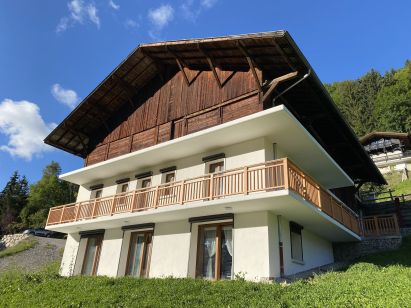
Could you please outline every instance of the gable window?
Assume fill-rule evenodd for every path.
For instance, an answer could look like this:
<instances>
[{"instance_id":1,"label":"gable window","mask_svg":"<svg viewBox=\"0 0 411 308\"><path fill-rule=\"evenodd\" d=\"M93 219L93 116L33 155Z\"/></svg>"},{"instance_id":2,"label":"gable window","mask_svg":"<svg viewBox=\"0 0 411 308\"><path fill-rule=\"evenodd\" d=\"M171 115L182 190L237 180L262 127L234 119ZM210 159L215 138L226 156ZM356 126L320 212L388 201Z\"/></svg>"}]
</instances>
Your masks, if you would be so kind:
<instances>
[{"instance_id":1,"label":"gable window","mask_svg":"<svg viewBox=\"0 0 411 308\"><path fill-rule=\"evenodd\" d=\"M302 232L303 227L294 222L290 222L290 232L291 252L291 259L299 262L303 262L303 257L302 236Z\"/></svg>"},{"instance_id":2,"label":"gable window","mask_svg":"<svg viewBox=\"0 0 411 308\"><path fill-rule=\"evenodd\" d=\"M232 237L232 223L219 223L221 224L203 225L199 225L198 242L196 273L197 277L209 279L231 279L233 274L232 273L233 248Z\"/></svg>"}]
</instances>

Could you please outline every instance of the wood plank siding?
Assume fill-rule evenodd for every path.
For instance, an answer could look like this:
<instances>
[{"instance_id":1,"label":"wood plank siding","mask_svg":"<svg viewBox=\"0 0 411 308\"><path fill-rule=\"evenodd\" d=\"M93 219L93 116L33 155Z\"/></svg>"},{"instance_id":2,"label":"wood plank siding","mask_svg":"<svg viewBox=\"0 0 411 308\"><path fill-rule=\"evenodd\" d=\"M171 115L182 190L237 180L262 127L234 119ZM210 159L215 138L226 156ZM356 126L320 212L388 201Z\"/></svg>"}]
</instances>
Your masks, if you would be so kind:
<instances>
[{"instance_id":1,"label":"wood plank siding","mask_svg":"<svg viewBox=\"0 0 411 308\"><path fill-rule=\"evenodd\" d=\"M104 137L89 154L86 159L86 165L91 165L115 157L189 134L263 110L260 100L259 87L251 71L240 72L216 70L223 87L220 88L212 71L196 71L184 69L190 83L188 85L181 71L168 72L169 78L163 82L158 78L142 90L131 102L135 107L134 111L119 122L115 128ZM261 70L257 70L257 75L260 81L262 77Z\"/></svg>"}]
</instances>

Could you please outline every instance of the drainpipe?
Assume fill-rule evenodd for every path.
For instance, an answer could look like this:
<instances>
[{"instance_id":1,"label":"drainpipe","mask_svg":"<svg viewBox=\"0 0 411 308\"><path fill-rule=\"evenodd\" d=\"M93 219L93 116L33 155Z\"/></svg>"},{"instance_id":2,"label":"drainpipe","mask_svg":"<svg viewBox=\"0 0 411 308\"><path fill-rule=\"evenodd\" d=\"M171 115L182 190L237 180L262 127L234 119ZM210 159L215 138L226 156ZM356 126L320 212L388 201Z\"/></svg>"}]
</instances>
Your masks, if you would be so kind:
<instances>
[{"instance_id":1,"label":"drainpipe","mask_svg":"<svg viewBox=\"0 0 411 308\"><path fill-rule=\"evenodd\" d=\"M290 90L303 81L310 76L311 72L311 69L309 69L307 73L301 78L284 90L275 96L272 100L272 106L276 105L275 104L276 99L278 98Z\"/></svg>"},{"instance_id":2,"label":"drainpipe","mask_svg":"<svg viewBox=\"0 0 411 308\"><path fill-rule=\"evenodd\" d=\"M280 272L280 278L283 278L284 276L284 264L283 245L281 232L280 219L280 217L282 216L278 215L277 216L277 224L278 230L279 248L279 254Z\"/></svg>"}]
</instances>

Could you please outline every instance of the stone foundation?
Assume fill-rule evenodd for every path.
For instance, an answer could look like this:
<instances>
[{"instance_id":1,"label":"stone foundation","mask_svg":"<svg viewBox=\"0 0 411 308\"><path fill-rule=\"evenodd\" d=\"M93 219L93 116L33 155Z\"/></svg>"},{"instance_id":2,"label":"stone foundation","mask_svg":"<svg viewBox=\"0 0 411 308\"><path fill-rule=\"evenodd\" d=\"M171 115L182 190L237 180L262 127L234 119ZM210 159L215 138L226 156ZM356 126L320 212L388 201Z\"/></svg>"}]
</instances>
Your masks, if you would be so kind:
<instances>
[{"instance_id":1,"label":"stone foundation","mask_svg":"<svg viewBox=\"0 0 411 308\"><path fill-rule=\"evenodd\" d=\"M0 240L0 250L7 249L5 248L11 247L15 245L22 240L26 239L30 236L27 234L13 234L9 235L4 235Z\"/></svg>"},{"instance_id":2,"label":"stone foundation","mask_svg":"<svg viewBox=\"0 0 411 308\"><path fill-rule=\"evenodd\" d=\"M372 254L386 251L395 250L399 248L402 242L402 238L399 236L394 237L386 237L374 238L366 239L360 242L336 243L333 244L334 258L336 262L347 261L355 259L364 256Z\"/></svg>"}]
</instances>

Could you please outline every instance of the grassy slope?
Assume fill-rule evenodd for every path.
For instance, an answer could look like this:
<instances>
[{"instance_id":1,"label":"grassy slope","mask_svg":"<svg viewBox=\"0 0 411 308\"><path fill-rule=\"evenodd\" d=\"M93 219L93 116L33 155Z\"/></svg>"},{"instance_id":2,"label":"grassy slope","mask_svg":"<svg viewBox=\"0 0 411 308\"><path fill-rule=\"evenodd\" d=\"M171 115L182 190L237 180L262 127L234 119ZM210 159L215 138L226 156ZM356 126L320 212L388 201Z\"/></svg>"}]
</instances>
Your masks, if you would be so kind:
<instances>
[{"instance_id":1,"label":"grassy slope","mask_svg":"<svg viewBox=\"0 0 411 308\"><path fill-rule=\"evenodd\" d=\"M236 307L315 306L394 307L405 306L411 302L411 240L407 239L400 250L372 256L361 260L344 271L320 275L308 280L299 281L290 285L252 283L241 281L223 281L213 282L189 279L143 279L123 278L115 279L104 277L81 277L61 278L56 273L57 266L35 274L24 274L16 272L10 272L0 275L0 306L11 307L43 306L52 307L106 306L123 307L199 307Z\"/></svg>"},{"instance_id":2,"label":"grassy slope","mask_svg":"<svg viewBox=\"0 0 411 308\"><path fill-rule=\"evenodd\" d=\"M0 258L16 254L17 253L24 251L33 247L38 243L38 241L32 238L28 238L26 239L21 241L14 246L10 247L0 251Z\"/></svg>"}]
</instances>

